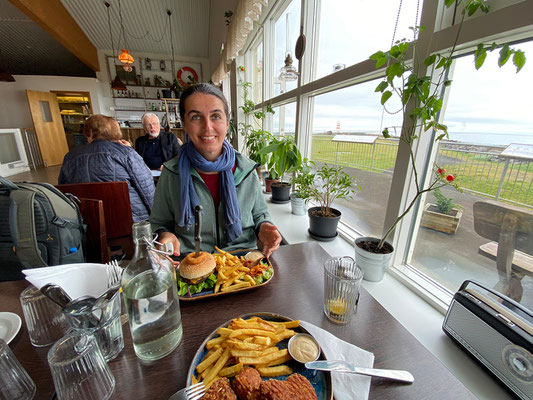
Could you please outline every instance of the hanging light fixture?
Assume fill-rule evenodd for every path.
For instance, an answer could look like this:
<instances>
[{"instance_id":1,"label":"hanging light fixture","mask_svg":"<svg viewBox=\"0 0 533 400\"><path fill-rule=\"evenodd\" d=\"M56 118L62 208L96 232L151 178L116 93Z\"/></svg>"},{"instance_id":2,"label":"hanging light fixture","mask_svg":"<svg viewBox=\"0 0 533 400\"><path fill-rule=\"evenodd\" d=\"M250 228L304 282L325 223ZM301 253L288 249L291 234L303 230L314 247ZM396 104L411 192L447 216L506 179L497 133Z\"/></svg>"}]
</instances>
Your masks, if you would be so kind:
<instances>
[{"instance_id":1,"label":"hanging light fixture","mask_svg":"<svg viewBox=\"0 0 533 400\"><path fill-rule=\"evenodd\" d=\"M129 50L125 49L121 49L122 53L118 56L119 61L120 61L125 64L131 64L134 62L134 58L129 54Z\"/></svg>"},{"instance_id":2,"label":"hanging light fixture","mask_svg":"<svg viewBox=\"0 0 533 400\"><path fill-rule=\"evenodd\" d=\"M110 16L110 10L109 12L110 3L106 2L104 3L107 9L108 24L110 35L112 48L113 60L113 65L115 65L114 56L115 58L114 45L113 38L112 34ZM115 77L115 78L111 84L111 88L115 90L127 90L127 89L126 85L122 82L118 74Z\"/></svg>"},{"instance_id":3,"label":"hanging light fixture","mask_svg":"<svg viewBox=\"0 0 533 400\"><path fill-rule=\"evenodd\" d=\"M14 79L13 75L8 72L7 71L7 64L4 59L0 48L0 62L1 60L0 69L0 81L3 82L15 82L15 77Z\"/></svg>"},{"instance_id":4,"label":"hanging light fixture","mask_svg":"<svg viewBox=\"0 0 533 400\"><path fill-rule=\"evenodd\" d=\"M286 64L281 68L279 78L282 81L293 81L298 79L298 73L296 68L292 65L293 61L292 57L290 53L289 29L289 13L286 16L286 57L284 63Z\"/></svg>"},{"instance_id":5,"label":"hanging light fixture","mask_svg":"<svg viewBox=\"0 0 533 400\"><path fill-rule=\"evenodd\" d=\"M128 72L131 72L132 68L130 64L134 63L134 59L127 48L126 38L125 31L123 23L121 8L121 2L120 0L118 1L119 7L119 16L121 29L123 38L124 38L124 42L126 49L121 49L122 53L118 56L119 61L120 61L124 64L123 69Z\"/></svg>"}]
</instances>

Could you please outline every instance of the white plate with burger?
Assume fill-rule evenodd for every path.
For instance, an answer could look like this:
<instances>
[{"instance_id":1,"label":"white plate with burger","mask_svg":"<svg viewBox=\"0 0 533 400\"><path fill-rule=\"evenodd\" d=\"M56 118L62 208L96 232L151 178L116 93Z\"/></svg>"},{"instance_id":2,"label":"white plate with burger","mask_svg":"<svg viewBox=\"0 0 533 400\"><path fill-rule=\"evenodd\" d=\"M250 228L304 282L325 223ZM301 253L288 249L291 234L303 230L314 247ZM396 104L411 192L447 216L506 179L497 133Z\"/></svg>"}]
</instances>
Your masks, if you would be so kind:
<instances>
[{"instance_id":1,"label":"white plate with burger","mask_svg":"<svg viewBox=\"0 0 533 400\"><path fill-rule=\"evenodd\" d=\"M266 257L259 250L240 250L228 252L217 249L219 252L212 254L200 251L197 257L195 252L188 254L181 262L178 269L178 293L180 300L195 300L255 289L263 286L270 282L274 275L274 269Z\"/></svg>"}]
</instances>

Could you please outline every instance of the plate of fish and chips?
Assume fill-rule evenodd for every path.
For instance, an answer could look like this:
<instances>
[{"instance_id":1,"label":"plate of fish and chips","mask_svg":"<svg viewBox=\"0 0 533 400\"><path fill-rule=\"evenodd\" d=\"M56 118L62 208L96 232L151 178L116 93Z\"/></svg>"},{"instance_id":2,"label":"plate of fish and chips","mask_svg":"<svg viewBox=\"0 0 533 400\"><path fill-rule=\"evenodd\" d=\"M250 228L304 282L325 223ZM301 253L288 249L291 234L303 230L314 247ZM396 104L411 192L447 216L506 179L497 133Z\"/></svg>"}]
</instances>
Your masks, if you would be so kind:
<instances>
[{"instance_id":1,"label":"plate of fish and chips","mask_svg":"<svg viewBox=\"0 0 533 400\"><path fill-rule=\"evenodd\" d=\"M259 288L270 282L274 275L274 269L264 254L257 250L240 250L228 252L215 247L216 252L212 254L205 252L200 252L198 256L194 252L189 254L182 260L178 269L178 291L179 299L187 301L200 299L245 291Z\"/></svg>"},{"instance_id":2,"label":"plate of fish and chips","mask_svg":"<svg viewBox=\"0 0 533 400\"><path fill-rule=\"evenodd\" d=\"M298 320L293 320L284 316L272 313L253 313L240 316L228 321L216 328L203 342L196 353L188 371L186 386L199 382L204 382L208 388L212 386L218 390L231 391L230 386L238 392L242 393L243 387L254 380L248 376L251 371L262 380L259 384L287 394L287 398L294 399L291 393L300 393L312 387L318 400L333 400L332 380L330 372L307 369L303 364L292 359L287 350L289 339L299 333L310 334L307 330L300 325ZM319 345L319 360L326 360L325 356ZM284 387L287 383L291 387Z\"/></svg>"}]
</instances>

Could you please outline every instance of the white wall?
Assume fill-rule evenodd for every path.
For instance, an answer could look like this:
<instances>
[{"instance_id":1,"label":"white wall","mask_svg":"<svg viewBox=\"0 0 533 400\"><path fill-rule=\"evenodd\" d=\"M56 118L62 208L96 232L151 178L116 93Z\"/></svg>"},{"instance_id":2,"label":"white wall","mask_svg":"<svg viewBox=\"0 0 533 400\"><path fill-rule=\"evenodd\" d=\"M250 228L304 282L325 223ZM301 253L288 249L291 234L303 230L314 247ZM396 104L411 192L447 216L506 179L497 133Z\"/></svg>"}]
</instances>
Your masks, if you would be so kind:
<instances>
[{"instance_id":1,"label":"white wall","mask_svg":"<svg viewBox=\"0 0 533 400\"><path fill-rule=\"evenodd\" d=\"M79 91L83 91L90 92L94 113L100 113L100 105L98 91L98 81L94 78L67 77L53 76L14 75L16 82L0 82L0 97L1 101L0 112L0 128L33 128L33 124L26 97L25 89L47 92L54 90Z\"/></svg>"},{"instance_id":2,"label":"white wall","mask_svg":"<svg viewBox=\"0 0 533 400\"><path fill-rule=\"evenodd\" d=\"M218 0L211 2L209 36L209 48L208 52L209 56L209 74L207 77L206 82L210 79L212 74L215 70L219 63L221 58L220 50L222 43L225 43L228 29L225 23L224 11L231 10L235 13L237 6L237 0Z\"/></svg>"}]
</instances>

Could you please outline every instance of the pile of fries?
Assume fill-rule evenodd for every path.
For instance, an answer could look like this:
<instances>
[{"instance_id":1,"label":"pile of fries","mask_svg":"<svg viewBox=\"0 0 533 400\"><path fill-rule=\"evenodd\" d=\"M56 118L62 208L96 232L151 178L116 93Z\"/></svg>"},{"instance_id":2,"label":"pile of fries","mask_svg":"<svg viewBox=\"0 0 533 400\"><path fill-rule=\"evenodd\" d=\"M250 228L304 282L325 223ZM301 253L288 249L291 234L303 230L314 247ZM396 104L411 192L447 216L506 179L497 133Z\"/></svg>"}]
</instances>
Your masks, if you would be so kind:
<instances>
[{"instance_id":1,"label":"pile of fries","mask_svg":"<svg viewBox=\"0 0 533 400\"><path fill-rule=\"evenodd\" d=\"M217 280L214 290L214 293L232 291L256 285L255 280L247 273L250 272L250 268L246 267L247 261L242 256L238 257L222 250L215 246L218 253L213 254L216 262Z\"/></svg>"},{"instance_id":2,"label":"pile of fries","mask_svg":"<svg viewBox=\"0 0 533 400\"><path fill-rule=\"evenodd\" d=\"M192 383L203 381L207 387L220 377L232 377L236 375L246 366L254 366L263 377L273 377L291 374L293 369L283 363L292 360L287 349L280 349L275 345L285 339L292 337L296 332L289 328L295 328L299 326L299 320L280 322L267 321L258 317L253 317L247 320L239 318L232 320L227 328L220 328L216 331L220 336L208 341L206 346L208 352L196 368L196 372L193 376Z\"/></svg>"}]
</instances>

